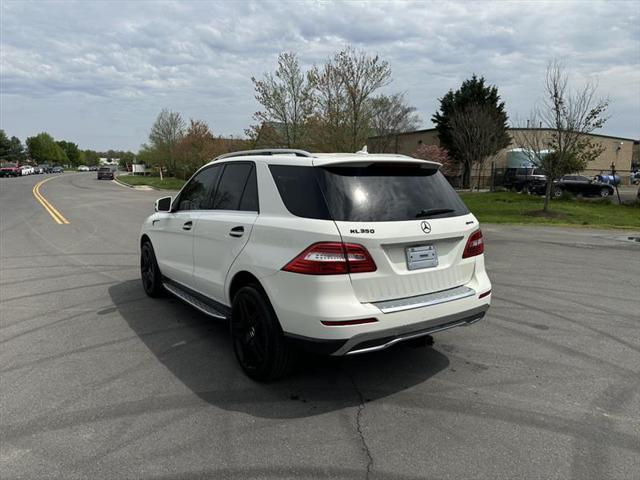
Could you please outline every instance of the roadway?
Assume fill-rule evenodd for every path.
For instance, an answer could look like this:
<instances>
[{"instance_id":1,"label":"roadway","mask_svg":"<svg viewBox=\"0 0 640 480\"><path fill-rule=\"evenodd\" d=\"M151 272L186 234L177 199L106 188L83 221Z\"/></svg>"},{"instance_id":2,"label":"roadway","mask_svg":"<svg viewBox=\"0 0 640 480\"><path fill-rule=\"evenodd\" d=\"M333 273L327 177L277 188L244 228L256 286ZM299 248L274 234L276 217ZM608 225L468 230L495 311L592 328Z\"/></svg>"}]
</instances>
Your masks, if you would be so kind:
<instances>
[{"instance_id":1,"label":"roadway","mask_svg":"<svg viewBox=\"0 0 640 480\"><path fill-rule=\"evenodd\" d=\"M486 319L474 326L438 333L433 348L399 347L375 354L339 359L308 358L293 377L267 386L249 381L237 367L225 327L174 299L151 300L142 291L138 269L138 236L141 223L161 193L129 189L108 181L97 181L94 173L61 175L40 186L39 192L68 223L58 223L34 196L34 186L47 176L0 179L0 476L3 480L48 478L71 479L305 478L452 479L463 478L638 479L640 462L640 245L624 241L627 232L484 225L487 267L493 283L493 305Z\"/></svg>"}]
</instances>

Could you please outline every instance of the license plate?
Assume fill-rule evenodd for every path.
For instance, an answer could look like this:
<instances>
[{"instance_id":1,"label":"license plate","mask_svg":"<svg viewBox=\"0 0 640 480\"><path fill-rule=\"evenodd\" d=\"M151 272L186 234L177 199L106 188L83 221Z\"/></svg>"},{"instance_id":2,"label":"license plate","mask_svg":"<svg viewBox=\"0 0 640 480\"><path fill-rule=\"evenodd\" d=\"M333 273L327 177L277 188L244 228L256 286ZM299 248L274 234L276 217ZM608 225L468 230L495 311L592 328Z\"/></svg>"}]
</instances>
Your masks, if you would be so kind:
<instances>
[{"instance_id":1,"label":"license plate","mask_svg":"<svg viewBox=\"0 0 640 480\"><path fill-rule=\"evenodd\" d=\"M406 252L407 266L409 270L414 270L434 267L438 265L438 256L434 245L424 245L422 246L407 247Z\"/></svg>"}]
</instances>

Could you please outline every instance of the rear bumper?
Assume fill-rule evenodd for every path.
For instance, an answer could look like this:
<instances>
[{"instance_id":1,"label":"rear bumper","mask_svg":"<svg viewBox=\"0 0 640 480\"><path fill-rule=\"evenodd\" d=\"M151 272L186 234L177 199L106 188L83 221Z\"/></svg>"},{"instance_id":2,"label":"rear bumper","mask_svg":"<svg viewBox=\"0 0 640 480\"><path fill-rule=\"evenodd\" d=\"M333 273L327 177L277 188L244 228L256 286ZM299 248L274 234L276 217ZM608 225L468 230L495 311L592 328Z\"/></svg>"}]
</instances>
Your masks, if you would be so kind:
<instances>
[{"instance_id":1,"label":"rear bumper","mask_svg":"<svg viewBox=\"0 0 640 480\"><path fill-rule=\"evenodd\" d=\"M383 350L396 344L460 326L468 326L475 323L484 317L490 305L485 305L474 309L442 317L435 321L431 320L387 329L361 333L345 340L324 340L308 338L296 335L287 335L291 341L306 350L312 352L337 356L365 353Z\"/></svg>"},{"instance_id":2,"label":"rear bumper","mask_svg":"<svg viewBox=\"0 0 640 480\"><path fill-rule=\"evenodd\" d=\"M490 305L491 284L484 270L483 258L478 258L475 271L470 281L464 285L446 290L417 296L372 303L362 303L356 298L349 280L340 276L330 276L315 278L283 272L260 280L270 299L285 334L290 340L308 350L323 354L344 355L385 349L396 343L458 326L468 325L482 318ZM329 326L321 322L341 322L359 319L376 319L370 323Z\"/></svg>"}]
</instances>

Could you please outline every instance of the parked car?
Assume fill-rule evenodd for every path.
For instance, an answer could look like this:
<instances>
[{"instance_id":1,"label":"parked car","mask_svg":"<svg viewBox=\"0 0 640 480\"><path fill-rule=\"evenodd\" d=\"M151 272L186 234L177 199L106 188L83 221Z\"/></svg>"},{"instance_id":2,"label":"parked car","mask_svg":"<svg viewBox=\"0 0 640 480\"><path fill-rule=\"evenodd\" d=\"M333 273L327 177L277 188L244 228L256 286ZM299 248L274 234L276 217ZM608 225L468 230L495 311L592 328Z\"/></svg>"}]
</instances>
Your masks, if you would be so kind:
<instances>
[{"instance_id":1,"label":"parked car","mask_svg":"<svg viewBox=\"0 0 640 480\"><path fill-rule=\"evenodd\" d=\"M614 187L610 184L601 182L581 175L565 175L555 182L553 188L553 195L557 197L561 196L564 191L577 195L592 196L599 196L605 198L614 194Z\"/></svg>"},{"instance_id":2,"label":"parked car","mask_svg":"<svg viewBox=\"0 0 640 480\"><path fill-rule=\"evenodd\" d=\"M55 166L51 168L51 173L62 173L64 172L64 168L60 166Z\"/></svg>"},{"instance_id":3,"label":"parked car","mask_svg":"<svg viewBox=\"0 0 640 480\"><path fill-rule=\"evenodd\" d=\"M35 173L34 169L32 166L24 165L20 167L21 171L21 175L25 176L26 175L30 175Z\"/></svg>"},{"instance_id":4,"label":"parked car","mask_svg":"<svg viewBox=\"0 0 640 480\"><path fill-rule=\"evenodd\" d=\"M402 341L416 339L444 329L471 324L483 318L490 304L491 284L485 270L483 237L479 224L438 169L440 164L399 155L357 154L313 154L297 150L261 150L222 155L196 172L173 200L167 196L156 201L156 212L145 221L140 235L142 284L146 293L153 298L167 291L208 315L229 322L233 347L239 364L250 378L267 381L284 375L295 365L298 347L329 355L352 355L381 350Z\"/></svg>"},{"instance_id":5,"label":"parked car","mask_svg":"<svg viewBox=\"0 0 640 480\"><path fill-rule=\"evenodd\" d=\"M97 174L97 178L98 180L102 179L106 179L113 180L115 177L115 171L116 171L115 167L111 166L102 166L98 169Z\"/></svg>"},{"instance_id":6,"label":"parked car","mask_svg":"<svg viewBox=\"0 0 640 480\"><path fill-rule=\"evenodd\" d=\"M22 173L21 168L16 166L7 165L0 168L0 176L5 177L16 177L21 175Z\"/></svg>"},{"instance_id":7,"label":"parked car","mask_svg":"<svg viewBox=\"0 0 640 480\"><path fill-rule=\"evenodd\" d=\"M510 168L505 171L503 185L508 189L512 189L518 192L541 194L543 194L545 190L547 180L545 175L538 168Z\"/></svg>"},{"instance_id":8,"label":"parked car","mask_svg":"<svg viewBox=\"0 0 640 480\"><path fill-rule=\"evenodd\" d=\"M81 165L76 169L81 172L86 172L90 171L89 167L84 165Z\"/></svg>"},{"instance_id":9,"label":"parked car","mask_svg":"<svg viewBox=\"0 0 640 480\"><path fill-rule=\"evenodd\" d=\"M98 166L94 165L93 166L89 166L89 171L96 171L100 168Z\"/></svg>"}]
</instances>

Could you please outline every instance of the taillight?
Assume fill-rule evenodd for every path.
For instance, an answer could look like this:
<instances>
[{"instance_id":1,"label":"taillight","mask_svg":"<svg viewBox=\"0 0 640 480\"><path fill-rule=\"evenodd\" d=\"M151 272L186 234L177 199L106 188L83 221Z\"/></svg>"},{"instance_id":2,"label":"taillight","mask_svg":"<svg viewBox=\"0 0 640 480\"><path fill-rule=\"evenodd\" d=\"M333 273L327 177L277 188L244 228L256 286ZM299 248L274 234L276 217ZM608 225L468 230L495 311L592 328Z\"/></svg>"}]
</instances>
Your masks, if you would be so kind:
<instances>
[{"instance_id":1,"label":"taillight","mask_svg":"<svg viewBox=\"0 0 640 480\"><path fill-rule=\"evenodd\" d=\"M376 267L375 263L368 252L362 245L337 242L322 242L311 245L283 268L284 271L311 275L326 275L371 272L376 271Z\"/></svg>"},{"instance_id":2,"label":"taillight","mask_svg":"<svg viewBox=\"0 0 640 480\"><path fill-rule=\"evenodd\" d=\"M462 258L467 258L483 254L484 250L484 244L482 232L479 229L470 236L465 247Z\"/></svg>"}]
</instances>

